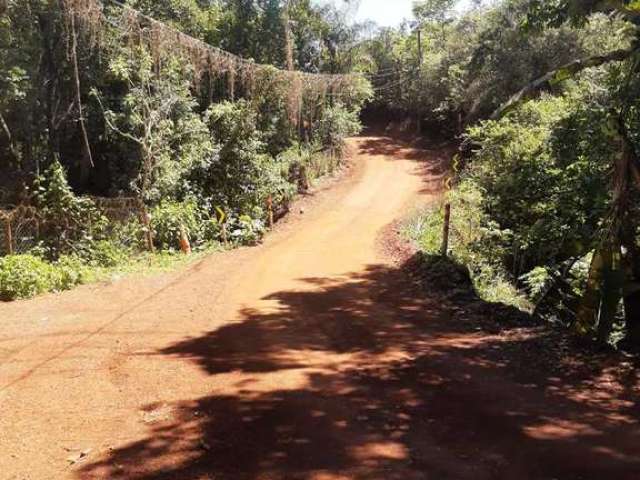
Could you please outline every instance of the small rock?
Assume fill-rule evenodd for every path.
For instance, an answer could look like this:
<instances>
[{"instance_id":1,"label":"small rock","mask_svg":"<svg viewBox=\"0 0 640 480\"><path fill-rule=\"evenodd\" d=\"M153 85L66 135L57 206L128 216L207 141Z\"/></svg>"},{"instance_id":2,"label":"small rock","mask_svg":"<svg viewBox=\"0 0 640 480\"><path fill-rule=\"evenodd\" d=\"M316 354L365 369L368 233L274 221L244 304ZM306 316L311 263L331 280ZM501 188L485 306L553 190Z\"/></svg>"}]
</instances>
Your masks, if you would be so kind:
<instances>
[{"instance_id":1,"label":"small rock","mask_svg":"<svg viewBox=\"0 0 640 480\"><path fill-rule=\"evenodd\" d=\"M67 458L67 461L71 464L69 465L73 465L82 461L88 456L91 451L91 449L87 449L78 453Z\"/></svg>"}]
</instances>

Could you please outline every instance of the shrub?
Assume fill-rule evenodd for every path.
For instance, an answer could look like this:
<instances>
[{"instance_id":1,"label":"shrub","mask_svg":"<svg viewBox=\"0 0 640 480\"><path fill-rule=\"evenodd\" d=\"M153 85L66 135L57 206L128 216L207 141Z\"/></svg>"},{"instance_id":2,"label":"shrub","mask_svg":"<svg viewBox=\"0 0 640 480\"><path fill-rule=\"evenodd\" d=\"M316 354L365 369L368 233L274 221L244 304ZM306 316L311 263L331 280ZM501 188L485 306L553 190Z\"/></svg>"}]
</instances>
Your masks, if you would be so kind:
<instances>
[{"instance_id":1,"label":"shrub","mask_svg":"<svg viewBox=\"0 0 640 480\"><path fill-rule=\"evenodd\" d=\"M319 151L311 153L307 161L307 171L310 178L313 179L321 177L325 175L333 173L339 165L341 158Z\"/></svg>"},{"instance_id":2,"label":"shrub","mask_svg":"<svg viewBox=\"0 0 640 480\"><path fill-rule=\"evenodd\" d=\"M63 255L54 263L50 263L39 257L29 254L22 254L0 258L0 299L4 301L29 298L46 292L67 290L85 281L87 274L87 269L80 258L76 256Z\"/></svg>"},{"instance_id":3,"label":"shrub","mask_svg":"<svg viewBox=\"0 0 640 480\"><path fill-rule=\"evenodd\" d=\"M502 259L506 268L518 277L540 266L556 265L572 257L584 256L589 251L608 206L608 184L601 179L606 178L612 155L610 144L604 135L602 125L606 124L597 99L579 89L559 98L546 97L536 102L529 102L502 120L486 122L470 130L471 137L482 147L474 155L469 171L469 179L483 194L480 209L503 231L512 233L505 246L508 251Z\"/></svg>"},{"instance_id":4,"label":"shrub","mask_svg":"<svg viewBox=\"0 0 640 480\"><path fill-rule=\"evenodd\" d=\"M255 245L261 240L265 233L266 228L263 220L250 217L251 216L244 215L236 219L231 219L230 224L232 225L230 238L236 243L244 245Z\"/></svg>"},{"instance_id":5,"label":"shrub","mask_svg":"<svg viewBox=\"0 0 640 480\"><path fill-rule=\"evenodd\" d=\"M53 289L55 282L55 276L54 267L40 258L32 255L12 255L0 259L0 299L7 301L22 298L29 298Z\"/></svg>"},{"instance_id":6,"label":"shrub","mask_svg":"<svg viewBox=\"0 0 640 480\"><path fill-rule=\"evenodd\" d=\"M132 251L146 248L145 235L144 227L139 219L135 218L123 223L117 223L112 225L109 234L107 238L114 242L124 251Z\"/></svg>"},{"instance_id":7,"label":"shrub","mask_svg":"<svg viewBox=\"0 0 640 480\"><path fill-rule=\"evenodd\" d=\"M181 231L182 227L194 246L204 241L205 225L207 221L206 217L194 201L189 200L183 202L167 201L163 202L152 210L151 217L151 227L154 233L154 241L159 248L171 250L178 249Z\"/></svg>"},{"instance_id":8,"label":"shrub","mask_svg":"<svg viewBox=\"0 0 640 480\"><path fill-rule=\"evenodd\" d=\"M286 205L292 200L297 191L297 187L295 183L290 182L289 175L289 168L287 163L279 161L267 156L263 156L258 163L260 174L260 178L256 195L259 207L265 205L267 198L271 197L275 205Z\"/></svg>"},{"instance_id":9,"label":"shrub","mask_svg":"<svg viewBox=\"0 0 640 480\"><path fill-rule=\"evenodd\" d=\"M361 132L362 128L357 111L353 111L349 110L339 103L334 106L326 108L323 112L321 118L317 123L312 135L314 140L324 147L329 149L334 152L341 154L344 148L344 141L347 137L355 135Z\"/></svg>"},{"instance_id":10,"label":"shrub","mask_svg":"<svg viewBox=\"0 0 640 480\"><path fill-rule=\"evenodd\" d=\"M43 220L44 246L49 257L56 258L61 254L70 251L85 248L91 243L96 232L100 232L106 226L106 219L99 213L91 199L76 196L69 185L62 165L56 159L44 173L35 180L35 201Z\"/></svg>"},{"instance_id":11,"label":"shrub","mask_svg":"<svg viewBox=\"0 0 640 480\"><path fill-rule=\"evenodd\" d=\"M211 107L205 115L213 137L220 146L219 159L205 170L194 172L191 181L200 198L205 199L212 205L222 207L225 211L248 212L255 206L260 204L259 192L262 175L261 169L268 161L261 135L256 126L256 114L247 101L224 102Z\"/></svg>"},{"instance_id":12,"label":"shrub","mask_svg":"<svg viewBox=\"0 0 640 480\"><path fill-rule=\"evenodd\" d=\"M504 265L504 258L507 254L506 246L510 237L510 232L501 230L482 209L483 195L474 183L465 178L455 191L449 192L449 200L452 206L450 241L450 253L452 260L468 268L476 291L480 297L489 302L498 302L524 309L530 308L530 304L525 297L514 285L513 279ZM405 235L416 241L421 251L430 256L440 256L443 227L443 210L436 207L418 213L405 227Z\"/></svg>"},{"instance_id":13,"label":"shrub","mask_svg":"<svg viewBox=\"0 0 640 480\"><path fill-rule=\"evenodd\" d=\"M67 290L84 282L87 276L87 268L79 257L71 255L62 255L53 266L53 276L52 289L58 291Z\"/></svg>"},{"instance_id":14,"label":"shrub","mask_svg":"<svg viewBox=\"0 0 640 480\"><path fill-rule=\"evenodd\" d=\"M455 259L469 267L477 289L483 298L518 305L523 297L519 292L519 287L526 288L530 300L538 301L558 276L567 277L566 294L573 297L578 290L569 284L579 279L580 271L569 267L591 250L610 203L606 178L613 154L602 125L606 123L606 111L599 107L603 99L578 82L564 96L556 98L544 96L539 100L525 104L500 120L483 122L469 130L469 136L480 148L475 151L468 168L450 197L452 208L451 250ZM442 212L427 213L420 236L422 247L428 252L438 251L442 226Z\"/></svg>"},{"instance_id":15,"label":"shrub","mask_svg":"<svg viewBox=\"0 0 640 480\"><path fill-rule=\"evenodd\" d=\"M305 146L295 145L283 152L278 157L278 161L282 166L287 168L289 183L298 187L298 190L302 192L307 190L311 182L315 179L331 173L338 167L339 162L339 158L322 151L320 145L309 145Z\"/></svg>"},{"instance_id":16,"label":"shrub","mask_svg":"<svg viewBox=\"0 0 640 480\"><path fill-rule=\"evenodd\" d=\"M101 240L92 243L91 247L88 251L88 255L85 259L90 265L100 267L114 267L126 261L129 253L130 253L126 246L114 240Z\"/></svg>"},{"instance_id":17,"label":"shrub","mask_svg":"<svg viewBox=\"0 0 640 480\"><path fill-rule=\"evenodd\" d=\"M249 215L253 218L259 218L254 213L256 208L265 209L267 199L271 197L275 205L288 203L296 192L296 185L290 181L289 168L296 155L293 147L275 158L269 154L263 133L258 129L258 118L251 104L245 101L219 103L207 110L206 117L213 137L220 147L218 160L205 171L195 172L190 181L200 203L209 207L217 206L234 216Z\"/></svg>"},{"instance_id":18,"label":"shrub","mask_svg":"<svg viewBox=\"0 0 640 480\"><path fill-rule=\"evenodd\" d=\"M8 256L0 259L0 299L6 301L23 298L29 298L50 291L60 291L68 289L83 282L86 270L79 258L64 255L54 264L49 263L42 259L33 255L24 254Z\"/></svg>"}]
</instances>

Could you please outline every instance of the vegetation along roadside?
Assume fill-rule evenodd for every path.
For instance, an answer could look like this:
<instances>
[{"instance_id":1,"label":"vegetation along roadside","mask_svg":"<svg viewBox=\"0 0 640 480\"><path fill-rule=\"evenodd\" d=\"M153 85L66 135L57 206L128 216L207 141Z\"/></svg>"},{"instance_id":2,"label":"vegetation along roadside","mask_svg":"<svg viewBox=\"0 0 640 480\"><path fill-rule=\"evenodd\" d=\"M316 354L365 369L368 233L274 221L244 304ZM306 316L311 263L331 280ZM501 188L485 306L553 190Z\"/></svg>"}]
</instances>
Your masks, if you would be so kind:
<instances>
[{"instance_id":1,"label":"vegetation along roadside","mask_svg":"<svg viewBox=\"0 0 640 480\"><path fill-rule=\"evenodd\" d=\"M131 266L164 263L171 252L198 251L257 243L297 193L306 191L314 180L335 170L341 161L344 138L360 132L359 110L372 93L369 82L361 76L305 74L294 70L287 49L288 42L281 42L280 58L268 67L211 46L211 34L231 21L218 6L203 7L187 1L179 5L85 1L67 0L56 3L29 2L26 12L19 1L4 5L0 67L10 75L3 77L2 122L5 129L0 190L4 236L0 261L0 299L9 300L67 288ZM183 24L165 21L174 15L164 8L186 9ZM307 6L314 22L328 23L327 13ZM54 53L48 61L38 56L41 46Z\"/></svg>"}]
</instances>

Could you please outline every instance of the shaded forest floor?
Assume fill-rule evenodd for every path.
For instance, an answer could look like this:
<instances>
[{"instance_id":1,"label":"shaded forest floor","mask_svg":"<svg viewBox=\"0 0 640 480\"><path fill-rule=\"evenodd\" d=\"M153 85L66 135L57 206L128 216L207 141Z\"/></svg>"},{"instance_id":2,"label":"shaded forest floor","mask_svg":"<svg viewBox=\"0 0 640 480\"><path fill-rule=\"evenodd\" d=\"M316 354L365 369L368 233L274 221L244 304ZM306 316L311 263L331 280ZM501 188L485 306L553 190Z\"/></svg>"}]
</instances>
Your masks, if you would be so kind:
<instances>
[{"instance_id":1,"label":"shaded forest floor","mask_svg":"<svg viewBox=\"0 0 640 480\"><path fill-rule=\"evenodd\" d=\"M103 479L334 480L491 479L580 480L610 478L628 480L640 478L640 394L637 365L632 357L591 353L572 344L564 334L502 307L486 304L464 289L450 290L423 276L412 252L398 237L392 223L412 208L437 198L446 157L441 150L418 149L384 136L365 136L351 141L352 166L343 180L309 198L261 246L213 255L180 272L144 279L131 277L115 284L86 286L75 291L0 306L0 473L10 479Z\"/></svg>"}]
</instances>

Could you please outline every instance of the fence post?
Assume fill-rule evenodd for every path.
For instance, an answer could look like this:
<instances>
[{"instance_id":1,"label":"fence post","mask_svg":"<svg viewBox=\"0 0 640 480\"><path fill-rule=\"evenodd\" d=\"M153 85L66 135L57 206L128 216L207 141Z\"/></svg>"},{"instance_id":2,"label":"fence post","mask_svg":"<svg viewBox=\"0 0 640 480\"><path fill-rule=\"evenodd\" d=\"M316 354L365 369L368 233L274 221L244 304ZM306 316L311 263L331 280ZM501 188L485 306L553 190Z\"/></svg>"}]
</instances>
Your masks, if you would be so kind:
<instances>
[{"instance_id":1,"label":"fence post","mask_svg":"<svg viewBox=\"0 0 640 480\"><path fill-rule=\"evenodd\" d=\"M226 228L226 224L223 223L222 226L222 236L225 247L228 247L229 245L228 237Z\"/></svg>"},{"instance_id":2,"label":"fence post","mask_svg":"<svg viewBox=\"0 0 640 480\"><path fill-rule=\"evenodd\" d=\"M141 221L145 229L145 236L147 245L147 249L151 252L155 251L154 250L153 239L153 234L151 228L150 222L150 218L143 200L140 198L139 203Z\"/></svg>"},{"instance_id":3,"label":"fence post","mask_svg":"<svg viewBox=\"0 0 640 480\"><path fill-rule=\"evenodd\" d=\"M179 242L181 250L185 255L190 255L192 252L192 250L187 232L184 224L181 224L180 227Z\"/></svg>"},{"instance_id":4,"label":"fence post","mask_svg":"<svg viewBox=\"0 0 640 480\"><path fill-rule=\"evenodd\" d=\"M6 248L8 255L13 255L14 252L13 247L13 242L11 222L11 217L7 216L4 221L5 227L5 232Z\"/></svg>"},{"instance_id":5,"label":"fence post","mask_svg":"<svg viewBox=\"0 0 640 480\"><path fill-rule=\"evenodd\" d=\"M443 182L445 203L444 212L443 230L441 250L441 256L446 258L448 255L450 239L451 210L452 208L449 194L452 190L453 186L454 176L459 172L459 166L460 158L457 154L453 156L451 170L449 174L445 177Z\"/></svg>"},{"instance_id":6,"label":"fence post","mask_svg":"<svg viewBox=\"0 0 640 480\"><path fill-rule=\"evenodd\" d=\"M451 209L451 204L447 203L445 206L444 215L443 236L442 241L441 254L443 257L447 257L449 248L450 227Z\"/></svg>"},{"instance_id":7,"label":"fence post","mask_svg":"<svg viewBox=\"0 0 640 480\"><path fill-rule=\"evenodd\" d=\"M271 195L269 195L267 199L268 217L269 225L270 229L273 229L274 225L274 220L273 203L273 199Z\"/></svg>"}]
</instances>

